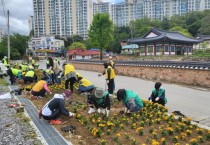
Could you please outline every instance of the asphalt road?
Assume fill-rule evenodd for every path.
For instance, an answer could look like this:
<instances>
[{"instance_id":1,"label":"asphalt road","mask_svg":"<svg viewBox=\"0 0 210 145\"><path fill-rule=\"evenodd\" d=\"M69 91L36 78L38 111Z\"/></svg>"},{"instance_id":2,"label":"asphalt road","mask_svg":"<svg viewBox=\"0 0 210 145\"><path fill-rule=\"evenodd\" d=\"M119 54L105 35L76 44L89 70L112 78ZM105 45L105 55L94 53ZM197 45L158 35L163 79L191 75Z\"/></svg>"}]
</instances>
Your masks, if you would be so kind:
<instances>
[{"instance_id":1,"label":"asphalt road","mask_svg":"<svg viewBox=\"0 0 210 145\"><path fill-rule=\"evenodd\" d=\"M204 121L206 125L210 126L210 92L208 89L196 87L192 87L184 86L173 84L163 83L163 87L164 87L166 91L166 95L168 102L166 105L170 111L168 112L179 111L188 117L190 117L194 120L199 121ZM138 78L122 76L116 76L115 83L115 92L117 92L117 90L121 88L130 89L138 93L142 99L148 99L154 86L155 82L151 81L143 80ZM85 71L81 70L75 70L78 72L84 77L92 82L95 86L99 86L103 88L105 88L105 80L104 76L98 77L98 72ZM41 61L40 64L40 68L45 69L45 61Z\"/></svg>"}]
</instances>

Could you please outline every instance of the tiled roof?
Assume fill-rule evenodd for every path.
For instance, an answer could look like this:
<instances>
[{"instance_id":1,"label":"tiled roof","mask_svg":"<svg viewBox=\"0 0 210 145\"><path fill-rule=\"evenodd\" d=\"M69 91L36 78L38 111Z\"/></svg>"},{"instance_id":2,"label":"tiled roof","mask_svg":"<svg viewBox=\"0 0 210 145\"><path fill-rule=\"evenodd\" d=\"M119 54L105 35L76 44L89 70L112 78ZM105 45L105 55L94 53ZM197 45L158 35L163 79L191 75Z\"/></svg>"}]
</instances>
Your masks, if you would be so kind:
<instances>
[{"instance_id":1,"label":"tiled roof","mask_svg":"<svg viewBox=\"0 0 210 145\"><path fill-rule=\"evenodd\" d=\"M156 28L151 28L149 32L147 32L144 36L140 38L130 39L128 40L128 44L140 44L149 42L162 41L181 42L184 43L198 43L202 41L195 39L187 37L178 32L171 32L163 30L155 29ZM157 36L147 38L145 37L151 33L151 32L157 35Z\"/></svg>"}]
</instances>

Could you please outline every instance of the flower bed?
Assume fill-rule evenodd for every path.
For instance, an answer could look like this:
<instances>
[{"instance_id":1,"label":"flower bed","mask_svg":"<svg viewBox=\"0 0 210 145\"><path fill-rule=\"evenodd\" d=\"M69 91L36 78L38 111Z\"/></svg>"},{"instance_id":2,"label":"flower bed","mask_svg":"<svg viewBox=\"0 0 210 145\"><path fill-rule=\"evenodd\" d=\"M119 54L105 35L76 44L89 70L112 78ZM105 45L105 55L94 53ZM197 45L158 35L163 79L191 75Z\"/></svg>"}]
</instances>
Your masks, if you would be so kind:
<instances>
[{"instance_id":1,"label":"flower bed","mask_svg":"<svg viewBox=\"0 0 210 145\"><path fill-rule=\"evenodd\" d=\"M152 103L148 101L143 100L144 106L142 111L138 113L130 114L124 114L120 111L122 108L122 104L115 99L111 99L111 113L109 117L104 116L97 113L91 114L92 115L87 114L89 108L86 102L87 98L76 93L74 93L73 98L70 102L66 102L66 107L77 115L73 118L62 116L60 120L67 123L61 125L55 126L67 140L71 141L74 144L98 144L105 145L116 144L118 145L123 144L138 145L142 144L153 145L173 145L171 144L180 145L185 144L194 145L201 144L205 145L210 144L210 130L207 130L200 128L195 124L191 124L191 118L184 118L180 117L176 120L174 114L167 115L167 108L160 105ZM38 109L44 106L44 105L52 96L47 96L41 100L32 100L32 101ZM76 126L76 131L72 134L68 132L66 133L61 131L61 128L66 126L71 125ZM60 85L53 85L49 88L54 92L61 92L64 88L64 82Z\"/></svg>"}]
</instances>

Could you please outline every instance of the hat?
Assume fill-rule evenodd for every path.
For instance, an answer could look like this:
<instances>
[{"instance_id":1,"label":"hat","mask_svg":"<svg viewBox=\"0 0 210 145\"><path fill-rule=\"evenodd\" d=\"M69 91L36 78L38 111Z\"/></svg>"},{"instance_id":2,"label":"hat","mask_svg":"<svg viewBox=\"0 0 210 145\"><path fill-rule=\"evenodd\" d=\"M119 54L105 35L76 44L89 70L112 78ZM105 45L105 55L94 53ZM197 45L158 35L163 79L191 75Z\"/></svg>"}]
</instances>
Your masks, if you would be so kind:
<instances>
[{"instance_id":1,"label":"hat","mask_svg":"<svg viewBox=\"0 0 210 145\"><path fill-rule=\"evenodd\" d=\"M104 95L105 91L101 88L97 87L95 90L95 94L94 92L96 98L102 98Z\"/></svg>"},{"instance_id":2,"label":"hat","mask_svg":"<svg viewBox=\"0 0 210 145\"><path fill-rule=\"evenodd\" d=\"M111 56L109 56L109 59L113 59L113 57Z\"/></svg>"},{"instance_id":3,"label":"hat","mask_svg":"<svg viewBox=\"0 0 210 145\"><path fill-rule=\"evenodd\" d=\"M7 56L4 56L5 59L7 59Z\"/></svg>"},{"instance_id":4,"label":"hat","mask_svg":"<svg viewBox=\"0 0 210 145\"><path fill-rule=\"evenodd\" d=\"M65 90L64 89L63 94L65 94L66 97L71 97L72 93L70 90Z\"/></svg>"}]
</instances>

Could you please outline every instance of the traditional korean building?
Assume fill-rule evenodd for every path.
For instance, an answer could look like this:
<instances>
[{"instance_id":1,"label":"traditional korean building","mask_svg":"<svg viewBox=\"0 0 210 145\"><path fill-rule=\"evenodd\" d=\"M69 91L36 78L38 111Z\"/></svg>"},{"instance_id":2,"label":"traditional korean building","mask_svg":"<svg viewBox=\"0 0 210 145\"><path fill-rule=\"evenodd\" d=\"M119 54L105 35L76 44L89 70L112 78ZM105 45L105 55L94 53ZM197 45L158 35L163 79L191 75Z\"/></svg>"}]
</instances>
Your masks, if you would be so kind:
<instances>
[{"instance_id":1,"label":"traditional korean building","mask_svg":"<svg viewBox=\"0 0 210 145\"><path fill-rule=\"evenodd\" d=\"M141 55L188 55L192 54L193 49L193 45L201 42L201 40L190 38L185 36L178 32L171 32L163 30L160 30L155 28L151 28L149 32L148 32L142 37L141 38L129 39L127 43L130 44L137 44L139 48L138 54L139 52L140 54Z\"/></svg>"}]
</instances>

